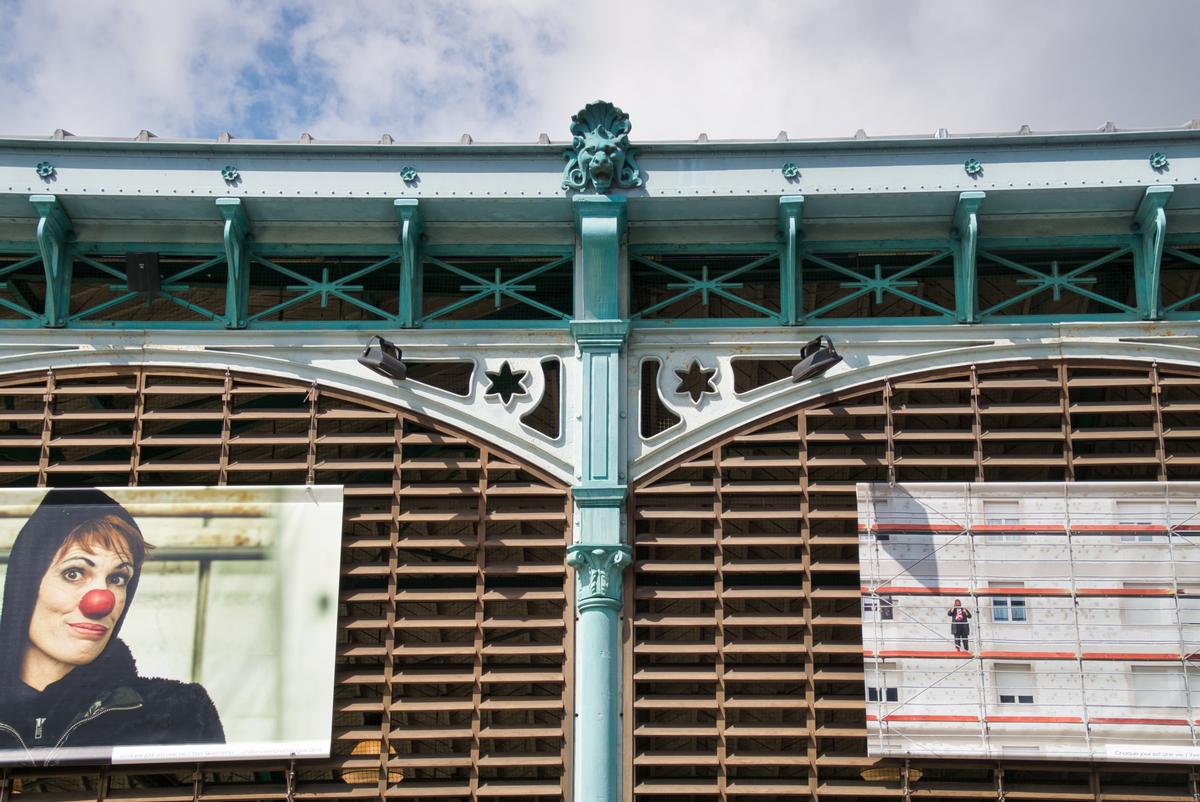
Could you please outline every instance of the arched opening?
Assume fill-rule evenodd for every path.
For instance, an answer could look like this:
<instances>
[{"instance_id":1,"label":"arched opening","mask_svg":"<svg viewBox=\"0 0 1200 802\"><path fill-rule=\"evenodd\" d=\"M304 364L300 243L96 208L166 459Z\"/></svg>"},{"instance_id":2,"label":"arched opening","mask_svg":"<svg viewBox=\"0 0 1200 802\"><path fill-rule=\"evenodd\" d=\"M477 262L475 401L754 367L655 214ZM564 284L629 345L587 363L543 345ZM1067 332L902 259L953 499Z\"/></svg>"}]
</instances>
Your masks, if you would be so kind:
<instances>
[{"instance_id":1,"label":"arched opening","mask_svg":"<svg viewBox=\"0 0 1200 802\"><path fill-rule=\"evenodd\" d=\"M557 798L569 784L570 664L573 611L565 563L571 516L569 487L454 428L412 412L320 386L221 371L118 367L46 371L0 378L0 486L342 484L345 494L332 758L289 765L256 763L189 766L10 771L22 780L23 797L47 794L119 799L285 798L411 795L414 788L441 799L478 799L502 790Z\"/></svg>"},{"instance_id":2,"label":"arched opening","mask_svg":"<svg viewBox=\"0 0 1200 802\"><path fill-rule=\"evenodd\" d=\"M630 532L636 559L626 601L630 622L626 716L634 799L645 801L673 798L724 800L752 795L781 799L905 799L899 781L865 781L859 772L879 761L867 757L855 490L856 482L923 481L1097 481L1192 480L1200 476L1200 371L1141 363L1068 360L991 364L901 376L794 407L725 435L648 476L632 489ZM1047 789L1084 799L1119 798L1120 788L1138 785L1185 796L1191 793L1187 768L1156 765L1153 769L1077 764L988 765L916 759L932 798L1003 798L1000 788Z\"/></svg>"}]
</instances>

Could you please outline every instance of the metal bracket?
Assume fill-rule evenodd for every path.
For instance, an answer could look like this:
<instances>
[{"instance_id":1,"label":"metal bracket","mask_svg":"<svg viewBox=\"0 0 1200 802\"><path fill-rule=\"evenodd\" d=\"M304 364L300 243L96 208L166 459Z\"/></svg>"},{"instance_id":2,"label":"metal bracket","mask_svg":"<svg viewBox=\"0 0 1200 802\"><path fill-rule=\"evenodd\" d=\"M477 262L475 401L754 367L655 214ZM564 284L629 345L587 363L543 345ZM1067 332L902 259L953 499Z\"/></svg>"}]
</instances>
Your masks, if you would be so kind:
<instances>
[{"instance_id":1,"label":"metal bracket","mask_svg":"<svg viewBox=\"0 0 1200 802\"><path fill-rule=\"evenodd\" d=\"M780 261L780 277L781 307L783 320L786 325L798 325L804 321L802 298L803 287L798 250L802 236L800 227L805 199L803 195L786 195L779 198L779 221L783 246L783 250Z\"/></svg>"},{"instance_id":2,"label":"metal bracket","mask_svg":"<svg viewBox=\"0 0 1200 802\"><path fill-rule=\"evenodd\" d=\"M974 323L978 321L977 264L976 255L979 230L977 213L986 196L983 191L966 191L959 194L953 221L953 232L958 244L954 258L956 310L958 323Z\"/></svg>"},{"instance_id":3,"label":"metal bracket","mask_svg":"<svg viewBox=\"0 0 1200 802\"><path fill-rule=\"evenodd\" d=\"M1138 304L1143 317L1151 320L1161 318L1161 263L1166 233L1166 219L1165 206L1173 194L1173 187L1157 185L1147 187L1134 216L1133 232L1138 238L1138 245L1135 249L1136 257Z\"/></svg>"},{"instance_id":4,"label":"metal bracket","mask_svg":"<svg viewBox=\"0 0 1200 802\"><path fill-rule=\"evenodd\" d=\"M415 327L420 324L421 316L423 274L419 251L420 240L422 233L422 219L418 200L413 198L394 199L394 207L400 221L400 239L402 251L401 262L401 281L399 291L399 323L401 327Z\"/></svg>"},{"instance_id":5,"label":"metal bracket","mask_svg":"<svg viewBox=\"0 0 1200 802\"><path fill-rule=\"evenodd\" d=\"M36 194L29 198L39 215L36 236L43 263L46 280L46 289L44 313L44 322L47 327L65 327L69 311L69 305L72 262L68 243L74 236L73 227L70 219L55 195Z\"/></svg>"},{"instance_id":6,"label":"metal bracket","mask_svg":"<svg viewBox=\"0 0 1200 802\"><path fill-rule=\"evenodd\" d=\"M225 317L227 328L244 328L247 324L250 261L248 253L247 241L251 238L251 226L241 199L224 197L216 199L216 204L224 219L223 237L227 260L228 274Z\"/></svg>"}]
</instances>

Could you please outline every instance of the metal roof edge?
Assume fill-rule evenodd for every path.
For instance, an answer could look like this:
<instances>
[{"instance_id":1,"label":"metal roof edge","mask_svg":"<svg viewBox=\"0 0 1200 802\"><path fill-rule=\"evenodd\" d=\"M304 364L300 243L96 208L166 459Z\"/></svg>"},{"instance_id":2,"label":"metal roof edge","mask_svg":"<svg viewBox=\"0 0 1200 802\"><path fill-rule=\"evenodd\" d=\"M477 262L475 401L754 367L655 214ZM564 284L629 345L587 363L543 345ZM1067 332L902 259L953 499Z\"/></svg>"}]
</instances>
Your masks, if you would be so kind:
<instances>
[{"instance_id":1,"label":"metal roof edge","mask_svg":"<svg viewBox=\"0 0 1200 802\"><path fill-rule=\"evenodd\" d=\"M787 153L850 151L960 150L966 147L983 148L1086 145L1096 147L1134 143L1200 139L1200 129L1189 125L1177 128L1106 131L1099 130L1035 133L969 134L940 137L929 135L898 135L862 139L853 137L780 140L636 141L631 144L643 155L686 153L700 155L762 152ZM154 153L184 152L222 154L249 153L329 154L352 153L379 155L432 154L451 156L559 156L571 144L567 141L555 143L386 143L362 141L331 141L229 140L151 138L147 139L71 136L61 139L45 136L0 135L0 149L63 151L77 150Z\"/></svg>"}]
</instances>

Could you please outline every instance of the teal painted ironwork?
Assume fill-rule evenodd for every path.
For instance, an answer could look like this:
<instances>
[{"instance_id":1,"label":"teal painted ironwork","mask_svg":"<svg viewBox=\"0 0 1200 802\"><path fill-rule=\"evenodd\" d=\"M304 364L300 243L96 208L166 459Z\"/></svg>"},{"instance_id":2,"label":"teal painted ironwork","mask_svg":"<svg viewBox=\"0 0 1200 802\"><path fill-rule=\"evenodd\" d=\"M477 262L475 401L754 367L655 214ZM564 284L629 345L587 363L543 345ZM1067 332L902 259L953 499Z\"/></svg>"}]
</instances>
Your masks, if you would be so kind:
<instances>
[{"instance_id":1,"label":"teal painted ironwork","mask_svg":"<svg viewBox=\"0 0 1200 802\"><path fill-rule=\"evenodd\" d=\"M401 275L399 291L398 322L400 327L411 328L419 325L421 316L422 267L419 251L422 229L422 217L418 200L406 198L394 200L393 205L400 223L401 265Z\"/></svg>"},{"instance_id":2,"label":"teal painted ironwork","mask_svg":"<svg viewBox=\"0 0 1200 802\"><path fill-rule=\"evenodd\" d=\"M223 238L228 269L228 278L225 309L225 325L229 328L244 328L247 324L247 314L249 287L250 260L248 252L248 240L251 234L250 222L240 199L234 198L217 198L216 206L224 218Z\"/></svg>"},{"instance_id":3,"label":"teal painted ironwork","mask_svg":"<svg viewBox=\"0 0 1200 802\"><path fill-rule=\"evenodd\" d=\"M38 176L42 178L49 178L55 174L56 169L52 163L48 161L39 161L35 167L35 171Z\"/></svg>"},{"instance_id":4,"label":"teal painted ironwork","mask_svg":"<svg viewBox=\"0 0 1200 802\"><path fill-rule=\"evenodd\" d=\"M1153 152L1149 158L1149 163L1152 169L1159 171L1166 170L1169 166L1169 161L1165 154L1161 152Z\"/></svg>"},{"instance_id":5,"label":"teal painted ironwork","mask_svg":"<svg viewBox=\"0 0 1200 802\"><path fill-rule=\"evenodd\" d=\"M978 211L986 196L979 190L960 193L953 223L954 232L957 237L957 247L954 252L954 262L956 313L957 322L974 324L978 318L978 299L976 254L979 232Z\"/></svg>"},{"instance_id":6,"label":"teal painted ironwork","mask_svg":"<svg viewBox=\"0 0 1200 802\"><path fill-rule=\"evenodd\" d=\"M132 302L144 300L148 293L129 289L126 272L90 256L85 250L77 246L72 249L71 257L75 263L83 263L114 280L107 288L118 295L70 314L66 320L67 325L87 322L90 326L99 323L115 323L104 318L103 314ZM213 323L223 323L225 319L224 313L209 309L188 300L180 294L189 290L188 279L225 262L227 257L219 255L162 278L159 290L152 294ZM140 324L145 326L157 323L161 325L162 321L145 321ZM170 321L168 325L175 325L181 321Z\"/></svg>"},{"instance_id":7,"label":"teal painted ironwork","mask_svg":"<svg viewBox=\"0 0 1200 802\"><path fill-rule=\"evenodd\" d=\"M418 172L413 166L403 166L400 171L400 177L406 184L410 184L416 181L419 176Z\"/></svg>"},{"instance_id":8,"label":"teal painted ironwork","mask_svg":"<svg viewBox=\"0 0 1200 802\"><path fill-rule=\"evenodd\" d=\"M637 152L630 147L628 135L631 125L628 114L607 101L594 101L573 116L570 130L573 136L572 149L563 152L563 156L567 161L562 178L562 189L580 191L591 185L596 192L605 193L614 188L639 188L643 182L636 159Z\"/></svg>"},{"instance_id":9,"label":"teal painted ironwork","mask_svg":"<svg viewBox=\"0 0 1200 802\"><path fill-rule=\"evenodd\" d=\"M967 175L972 178L976 178L982 175L984 170L982 163L977 158L969 158L964 163L964 170Z\"/></svg>"},{"instance_id":10,"label":"teal painted ironwork","mask_svg":"<svg viewBox=\"0 0 1200 802\"><path fill-rule=\"evenodd\" d=\"M221 170L221 175L224 181L228 183L236 183L240 178L240 171L236 166L230 165L226 165Z\"/></svg>"},{"instance_id":11,"label":"teal painted ironwork","mask_svg":"<svg viewBox=\"0 0 1200 802\"><path fill-rule=\"evenodd\" d=\"M744 287L745 283L732 280L785 257L779 244L767 246L768 253L763 256L761 250L749 255L751 260L716 275L710 275L710 265L700 264L700 276L689 275L653 258L671 253L671 249L647 246L631 249L630 260L676 280L662 285L667 289L674 289L678 292L641 309L632 310L631 318L635 320L650 318L682 300L698 294L702 306L709 306L712 296L720 297L773 322L784 323L785 319L781 311L772 309L738 295L735 291Z\"/></svg>"},{"instance_id":12,"label":"teal painted ironwork","mask_svg":"<svg viewBox=\"0 0 1200 802\"><path fill-rule=\"evenodd\" d=\"M67 323L70 295L70 284L72 264L68 242L73 235L72 223L55 195L32 195L30 201L39 214L36 236L46 278L46 302L43 318L46 326L52 328L64 327Z\"/></svg>"},{"instance_id":13,"label":"teal painted ironwork","mask_svg":"<svg viewBox=\"0 0 1200 802\"><path fill-rule=\"evenodd\" d=\"M1137 277L1137 295L1140 317L1153 320L1162 316L1161 302L1161 263L1166 236L1167 222L1165 207L1174 192L1171 186L1152 186L1147 188L1135 214L1133 232L1137 239L1137 246L1134 251L1134 260Z\"/></svg>"},{"instance_id":14,"label":"teal painted ironwork","mask_svg":"<svg viewBox=\"0 0 1200 802\"><path fill-rule=\"evenodd\" d=\"M12 296L11 299L0 294L0 305L20 315L27 321L36 322L37 326L44 323L44 302L41 309L35 309L31 299L26 297L20 290L8 277L24 269L42 265L42 255L34 254L3 267L0 272L0 291ZM13 325L8 321L4 321L1 325Z\"/></svg>"},{"instance_id":15,"label":"teal painted ironwork","mask_svg":"<svg viewBox=\"0 0 1200 802\"><path fill-rule=\"evenodd\" d=\"M571 256L559 256L509 279L502 279L502 267L493 267L490 279L440 258L426 255L422 261L469 283L458 285L458 292L467 293L464 297L420 317L421 324L430 323L490 297L495 310L500 310L502 299L507 298L518 304L543 313L552 319L565 322L570 320L571 315L538 300L528 293L537 292L538 286L533 279L571 264Z\"/></svg>"},{"instance_id":16,"label":"teal painted ironwork","mask_svg":"<svg viewBox=\"0 0 1200 802\"><path fill-rule=\"evenodd\" d=\"M620 632L620 613L623 601L623 573L633 561L629 546L617 544L601 545L578 544L568 547L567 564L575 569L577 581L576 602L578 621L576 629L576 652L579 658L576 671L576 701L574 783L574 801L579 802L619 802L622 798L620 772L622 756L619 716L610 713L619 709L621 693Z\"/></svg>"},{"instance_id":17,"label":"teal painted ironwork","mask_svg":"<svg viewBox=\"0 0 1200 802\"><path fill-rule=\"evenodd\" d=\"M869 274L841 265L816 253L804 251L803 262L817 265L849 279L840 283L840 288L852 290L810 311L806 311L805 320L810 321L825 318L829 313L863 296L873 296L877 304L882 303L885 295L905 300L944 319L953 321L957 319L957 312L906 290L917 287L917 281L909 278L928 268L940 264L953 257L953 248L946 248L887 275L881 262L874 264ZM920 316L909 321L921 321Z\"/></svg>"},{"instance_id":18,"label":"teal painted ironwork","mask_svg":"<svg viewBox=\"0 0 1200 802\"><path fill-rule=\"evenodd\" d=\"M570 325L581 355L581 458L573 495L578 514L578 541L568 552L568 564L575 568L578 618L575 661L576 717L574 732L574 799L578 802L616 802L621 799L620 679L621 661L619 614L622 606L621 576L632 560L622 537L622 506L626 496L623 456L625 433L622 384L624 347L630 323L621 318L621 277L620 244L626 218L624 198L581 196L574 198L581 256L574 268L579 318Z\"/></svg>"},{"instance_id":19,"label":"teal painted ironwork","mask_svg":"<svg viewBox=\"0 0 1200 802\"><path fill-rule=\"evenodd\" d=\"M1112 261L1131 253L1134 246L1127 244L1064 272L1058 259L1051 259L1048 270L1040 270L1004 257L993 251L980 249L979 254L991 263L1024 275L1015 283L1030 287L980 312L980 320L996 317L999 312L1043 292L1049 292L1053 301L1060 301L1065 293L1071 293L1096 302L1111 309L1122 317L1137 317L1138 309L1115 299L1087 289L1087 285L1095 284L1098 278L1087 274ZM1063 258L1071 257L1070 251L1063 251ZM1050 319L1063 319L1062 315L1055 316L1051 315Z\"/></svg>"},{"instance_id":20,"label":"teal painted ironwork","mask_svg":"<svg viewBox=\"0 0 1200 802\"><path fill-rule=\"evenodd\" d=\"M1186 311L1187 307L1200 301L1200 291L1186 294L1180 299L1164 307L1162 311L1162 316L1168 318L1193 318L1200 317L1200 310L1194 311ZM1165 245L1163 252L1179 260L1196 266L1196 273L1200 276L1200 255Z\"/></svg>"},{"instance_id":21,"label":"teal painted ironwork","mask_svg":"<svg viewBox=\"0 0 1200 802\"><path fill-rule=\"evenodd\" d=\"M361 296L364 290L364 284L353 283L373 273L383 270L402 258L399 252L337 278L331 278L329 267L322 267L319 279L307 276L260 255L255 248L250 257L251 264L271 270L298 283L284 286L284 290L296 295L245 318L248 326L277 315L290 308L314 298L318 299L322 308L326 308L330 299L334 298L363 310L380 322L392 324L396 321L394 315L364 300Z\"/></svg>"},{"instance_id":22,"label":"teal painted ironwork","mask_svg":"<svg viewBox=\"0 0 1200 802\"><path fill-rule=\"evenodd\" d=\"M785 162L780 170L784 178L791 180L799 178L801 174L797 165L793 162Z\"/></svg>"},{"instance_id":23,"label":"teal painted ironwork","mask_svg":"<svg viewBox=\"0 0 1200 802\"><path fill-rule=\"evenodd\" d=\"M780 320L786 325L796 325L802 322L802 278L799 268L798 254L801 237L800 223L803 215L804 195L793 195L779 197L779 222L782 248L780 262Z\"/></svg>"}]
</instances>

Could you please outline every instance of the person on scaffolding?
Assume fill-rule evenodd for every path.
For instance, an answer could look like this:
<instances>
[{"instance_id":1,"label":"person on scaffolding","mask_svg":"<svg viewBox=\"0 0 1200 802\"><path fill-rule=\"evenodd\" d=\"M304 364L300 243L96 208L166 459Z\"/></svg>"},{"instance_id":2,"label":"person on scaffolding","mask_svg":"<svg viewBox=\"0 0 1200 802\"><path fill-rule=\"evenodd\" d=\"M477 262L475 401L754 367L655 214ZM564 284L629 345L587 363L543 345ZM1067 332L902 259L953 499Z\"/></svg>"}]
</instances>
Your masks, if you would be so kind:
<instances>
[{"instance_id":1,"label":"person on scaffolding","mask_svg":"<svg viewBox=\"0 0 1200 802\"><path fill-rule=\"evenodd\" d=\"M952 607L946 612L951 621L951 634L954 640L956 651L970 651L969 645L971 612L966 608L962 606L960 599L955 599Z\"/></svg>"}]
</instances>

